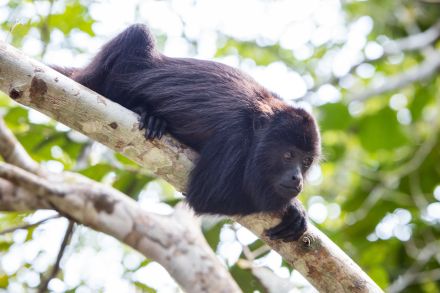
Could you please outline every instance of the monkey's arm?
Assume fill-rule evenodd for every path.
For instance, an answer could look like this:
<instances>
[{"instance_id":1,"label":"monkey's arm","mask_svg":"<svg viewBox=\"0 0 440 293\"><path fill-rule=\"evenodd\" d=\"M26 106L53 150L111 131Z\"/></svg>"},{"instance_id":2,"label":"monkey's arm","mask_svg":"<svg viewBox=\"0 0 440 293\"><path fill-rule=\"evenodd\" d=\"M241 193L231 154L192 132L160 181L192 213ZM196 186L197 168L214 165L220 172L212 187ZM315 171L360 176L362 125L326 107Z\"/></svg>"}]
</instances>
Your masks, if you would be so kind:
<instances>
[{"instance_id":1,"label":"monkey's arm","mask_svg":"<svg viewBox=\"0 0 440 293\"><path fill-rule=\"evenodd\" d=\"M304 233L307 229L307 216L303 206L302 205L299 200L295 198L288 207L284 210L281 222L277 225L267 230L266 231L266 235L272 240L277 240L281 239L285 242L298 240Z\"/></svg>"},{"instance_id":2,"label":"monkey's arm","mask_svg":"<svg viewBox=\"0 0 440 293\"><path fill-rule=\"evenodd\" d=\"M187 200L197 213L202 213L232 215L244 215L256 212L252 202L242 191L243 184L242 180L244 169L246 154L248 149L249 139L244 138L240 131L235 130L228 134L216 134L203 146L197 163L191 173L188 189L188 193Z\"/></svg>"}]
</instances>

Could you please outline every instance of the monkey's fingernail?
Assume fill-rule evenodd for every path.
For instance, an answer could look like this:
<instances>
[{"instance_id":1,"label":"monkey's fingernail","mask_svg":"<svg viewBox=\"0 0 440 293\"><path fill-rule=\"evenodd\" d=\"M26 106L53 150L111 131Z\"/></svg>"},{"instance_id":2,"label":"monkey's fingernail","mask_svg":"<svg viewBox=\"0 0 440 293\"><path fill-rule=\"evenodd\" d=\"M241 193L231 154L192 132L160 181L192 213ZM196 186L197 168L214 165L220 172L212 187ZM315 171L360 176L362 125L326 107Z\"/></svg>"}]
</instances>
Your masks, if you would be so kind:
<instances>
[{"instance_id":1,"label":"monkey's fingernail","mask_svg":"<svg viewBox=\"0 0 440 293\"><path fill-rule=\"evenodd\" d=\"M149 132L152 127L154 123L154 119L155 121L154 117L150 116L152 117L149 117L147 125L148 131L149 129Z\"/></svg>"},{"instance_id":2,"label":"monkey's fingernail","mask_svg":"<svg viewBox=\"0 0 440 293\"><path fill-rule=\"evenodd\" d=\"M155 137L155 130L153 129L149 129L149 133L148 136L149 140L153 140Z\"/></svg>"}]
</instances>

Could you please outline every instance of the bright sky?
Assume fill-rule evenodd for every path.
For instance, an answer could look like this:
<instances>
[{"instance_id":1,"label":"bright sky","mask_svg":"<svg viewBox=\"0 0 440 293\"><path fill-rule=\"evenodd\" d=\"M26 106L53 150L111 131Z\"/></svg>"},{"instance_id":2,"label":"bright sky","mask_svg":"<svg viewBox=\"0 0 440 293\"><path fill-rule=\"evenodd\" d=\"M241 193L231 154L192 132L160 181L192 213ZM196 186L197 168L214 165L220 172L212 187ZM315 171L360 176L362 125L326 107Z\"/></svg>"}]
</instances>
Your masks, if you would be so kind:
<instances>
[{"instance_id":1,"label":"bright sky","mask_svg":"<svg viewBox=\"0 0 440 293\"><path fill-rule=\"evenodd\" d=\"M291 49L298 59L305 59L313 53L313 48L330 40L346 42L340 52L331 52L323 58L317 67L317 73L324 77L329 74L344 75L352 63L356 63L367 41L366 36L371 30L373 24L369 17L363 17L348 28L338 0L280 0L276 1L244 0L240 1L228 0L185 0L163 1L108 0L97 1L90 7L92 15L98 22L94 27L97 37L93 38L79 32L74 35L74 43L88 53L76 54L61 47L62 35L56 32L52 35L53 44L49 46L44 62L52 64L79 66L86 63L102 44L134 22L148 23L153 30L167 34L168 38L163 53L172 56L212 59L216 51L218 32L241 39L257 39L260 44L272 44L279 41L284 48ZM66 278L64 283L57 279L50 283L50 288L57 293L77 285L82 280L94 288L104 287L106 292L130 292L130 284L122 278L121 263L133 268L144 258L128 249L121 250L116 240L103 235L81 231L73 241L85 243L80 251L68 251L68 257L63 266ZM0 267L11 274L27 260L37 264L37 271L43 271L53 262L66 224L65 220L57 220L43 226L39 237L21 247L25 234L22 230L14 233L14 239L18 242L0 262ZM276 62L266 67L259 67L251 62L240 62L235 56L216 60L241 68L253 76L260 82L286 99L295 99L305 94L307 88L313 85L310 77L300 75L280 62ZM225 263L234 264L241 252L241 243L248 244L255 240L254 236L242 227L223 228L218 252ZM132 280L140 281L163 292L178 292L176 285L168 275L159 265L152 263L132 276ZM327 218L338 217L340 210L338 205L327 205L322 197L316 195L309 200L309 216L320 224ZM291 277L287 269L281 267L281 257L275 253L271 253L258 263L268 266L281 277L291 278L295 283L306 284L305 293L314 291L302 277L295 272ZM157 194L161 191L159 184L151 184L141 196L141 204L146 208L161 206ZM339 92L331 86L324 86L317 92L316 103L339 100ZM30 32L36 36L25 42L22 50L34 56L40 48L36 32ZM186 42L181 36L183 28L189 37L200 40L200 46L196 55L192 55ZM38 274L27 273L17 279L22 283L35 284L38 280ZM321 170L316 167L309 178L310 184L319 184L322 179ZM369 42L367 55L380 56L381 47ZM30 118L37 122L45 119L35 111L31 111ZM17 21L24 21L34 15L34 9L30 10ZM48 212L38 212L33 218L33 222L45 216ZM47 9L47 5L36 2L40 11ZM387 221L400 223L397 215ZM364 68L363 74L372 74L371 68ZM87 243L99 243L98 247L88 247ZM91 292L83 287L76 292ZM13 292L21 292L19 283ZM1 33L0 37L7 40L7 34ZM36 255L39 249L45 252L41 255ZM237 238L233 231L238 229ZM0 10L0 20L4 16Z\"/></svg>"}]
</instances>

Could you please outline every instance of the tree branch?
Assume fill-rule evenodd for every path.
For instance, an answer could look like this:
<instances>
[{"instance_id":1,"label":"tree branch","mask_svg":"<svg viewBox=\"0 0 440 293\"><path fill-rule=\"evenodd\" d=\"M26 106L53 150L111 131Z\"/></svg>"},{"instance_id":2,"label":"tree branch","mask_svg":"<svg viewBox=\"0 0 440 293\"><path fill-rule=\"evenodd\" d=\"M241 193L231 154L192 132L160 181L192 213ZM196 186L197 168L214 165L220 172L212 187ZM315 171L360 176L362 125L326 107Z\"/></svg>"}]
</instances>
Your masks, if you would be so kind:
<instances>
[{"instance_id":1,"label":"tree branch","mask_svg":"<svg viewBox=\"0 0 440 293\"><path fill-rule=\"evenodd\" d=\"M18 226L10 228L5 229L1 231L0 230L0 235L3 235L14 232L14 231L24 229L28 229L42 224L50 220L61 217L57 214L41 220L34 223L25 224Z\"/></svg>"},{"instance_id":2,"label":"tree branch","mask_svg":"<svg viewBox=\"0 0 440 293\"><path fill-rule=\"evenodd\" d=\"M138 129L137 116L130 111L81 86L51 69L22 55L19 51L5 44L0 44L0 89L9 94L11 98L22 104L38 110L102 143L132 159L174 185L177 190L184 191L187 178L196 154L172 138L168 136L159 141L147 142ZM316 228L311 225L301 241L286 243L279 241L270 241L263 233L265 229L279 223L280 219L270 214L257 214L244 217L235 218L278 252L321 292L383 292L347 255ZM131 202L127 207L130 213L125 216L129 219L119 223L111 222L109 218L102 218L92 226L89 218L80 218L88 207L69 206L69 213L74 214L76 219L91 226L132 244L136 249L141 250L144 242L125 233L124 238L116 228L131 222L132 230L144 232L147 236L152 232L151 219L139 220L140 226L132 223L137 217L146 217L138 215L138 207ZM170 228L161 220L156 224L155 233L169 233ZM157 244L160 246L173 247L180 244L183 240L170 238L168 242ZM127 202L126 198L118 197L118 202ZM189 229L185 223L180 229ZM92 203L98 199L91 198L88 202ZM204 258L199 258L200 262L204 262ZM119 209L115 205L114 212ZM193 286L190 291L194 291Z\"/></svg>"},{"instance_id":3,"label":"tree branch","mask_svg":"<svg viewBox=\"0 0 440 293\"><path fill-rule=\"evenodd\" d=\"M344 76L338 77L333 75L326 80L317 84L308 90L307 96L316 91L322 86L326 84L335 84L345 77L353 73L359 65L365 62L375 62L391 55L394 55L402 53L406 51L414 51L428 48L432 44L440 38L440 21L439 21L425 31L420 33L414 34L407 37L395 40L390 40L382 44L383 48L383 55L377 59L364 58L355 64L353 64L348 72ZM390 81L392 84L397 85L390 90L402 87L410 83L418 80L411 81L411 78L406 82L399 84L399 78L405 77L405 73L391 78L391 80L386 80L380 87L367 90L368 94L359 94L359 100L364 100L369 97L389 91L385 85ZM425 67L429 68L430 58L426 58L427 60ZM353 99L358 99L357 95L353 95ZM421 67L418 71L423 71ZM433 54L435 59L438 57ZM436 71L430 71L433 73Z\"/></svg>"},{"instance_id":4,"label":"tree branch","mask_svg":"<svg viewBox=\"0 0 440 293\"><path fill-rule=\"evenodd\" d=\"M412 51L422 49L427 47L432 44L440 38L440 21L438 21L428 29L426 31L411 35L407 37L401 39L395 40L391 40L383 44L385 56L402 53L404 51Z\"/></svg>"},{"instance_id":5,"label":"tree branch","mask_svg":"<svg viewBox=\"0 0 440 293\"><path fill-rule=\"evenodd\" d=\"M182 207L176 209L175 213L170 216L161 216L145 212L135 201L117 190L99 183L77 174L66 172L59 174L49 174L49 178L43 178L7 163L0 163L0 210L32 210L42 208L51 208L75 221L112 236L127 244L146 256L158 262L167 269L174 278L185 290L193 292L240 292L238 287L207 244L192 214ZM188 267L194 268L188 271Z\"/></svg>"},{"instance_id":6,"label":"tree branch","mask_svg":"<svg viewBox=\"0 0 440 293\"><path fill-rule=\"evenodd\" d=\"M49 276L40 285L38 289L38 293L43 293L47 292L47 289L50 281L54 278L55 278L58 273L60 269L60 266L61 260L63 256L68 243L69 243L74 231L74 227L75 223L73 221L69 221L68 226L61 244L60 247L59 251L57 255L56 261L53 267Z\"/></svg>"},{"instance_id":7,"label":"tree branch","mask_svg":"<svg viewBox=\"0 0 440 293\"><path fill-rule=\"evenodd\" d=\"M0 116L0 142L1 140L0 148L0 152L5 160L5 161L10 163L21 168L30 172L35 173L39 172L39 166L27 153L21 144L17 140L12 133L6 126L2 118Z\"/></svg>"},{"instance_id":8,"label":"tree branch","mask_svg":"<svg viewBox=\"0 0 440 293\"><path fill-rule=\"evenodd\" d=\"M375 96L391 91L402 88L410 84L428 79L440 70L440 53L436 52L437 53L432 54L422 63L418 66L416 66L401 74L395 75L384 80L379 85L368 88L356 94L348 94L349 98L349 101L363 101L371 97Z\"/></svg>"}]
</instances>

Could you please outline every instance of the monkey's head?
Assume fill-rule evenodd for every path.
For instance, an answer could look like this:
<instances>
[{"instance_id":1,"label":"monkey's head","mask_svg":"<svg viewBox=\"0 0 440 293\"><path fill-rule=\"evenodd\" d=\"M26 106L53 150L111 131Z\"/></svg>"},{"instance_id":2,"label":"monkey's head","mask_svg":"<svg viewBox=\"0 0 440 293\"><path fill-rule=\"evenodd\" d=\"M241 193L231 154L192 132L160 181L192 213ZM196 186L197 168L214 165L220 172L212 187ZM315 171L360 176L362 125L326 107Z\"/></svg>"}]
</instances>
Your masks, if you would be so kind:
<instances>
[{"instance_id":1,"label":"monkey's head","mask_svg":"<svg viewBox=\"0 0 440 293\"><path fill-rule=\"evenodd\" d=\"M255 135L246 166L244 177L244 189L251 197L252 201L260 211L269 211L278 210L284 206L301 192L304 184L304 179L311 166L319 160L320 152L320 137L318 127L313 117L303 109L288 106L268 117L259 118L258 126L254 130Z\"/></svg>"}]
</instances>

